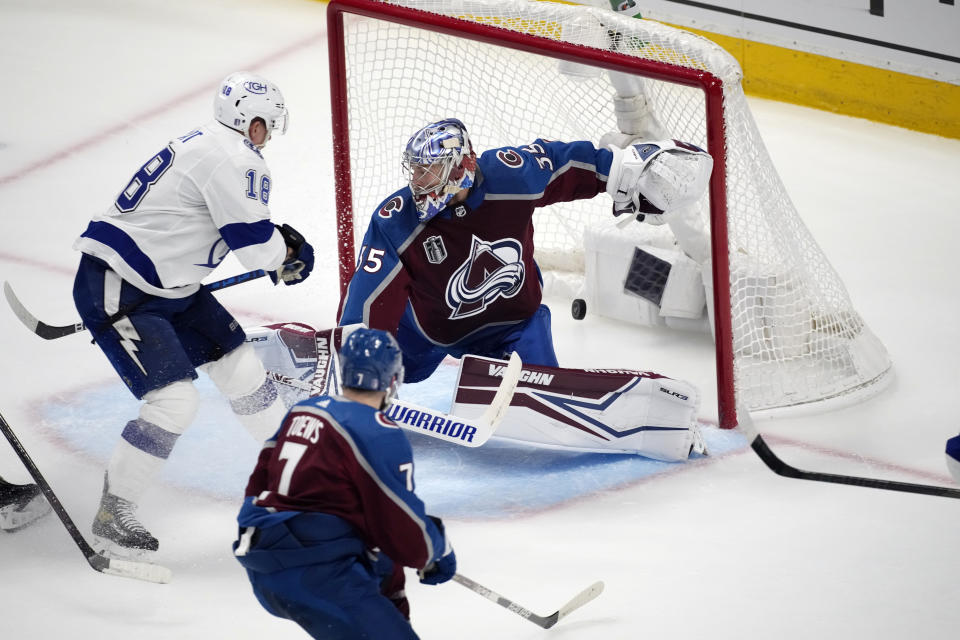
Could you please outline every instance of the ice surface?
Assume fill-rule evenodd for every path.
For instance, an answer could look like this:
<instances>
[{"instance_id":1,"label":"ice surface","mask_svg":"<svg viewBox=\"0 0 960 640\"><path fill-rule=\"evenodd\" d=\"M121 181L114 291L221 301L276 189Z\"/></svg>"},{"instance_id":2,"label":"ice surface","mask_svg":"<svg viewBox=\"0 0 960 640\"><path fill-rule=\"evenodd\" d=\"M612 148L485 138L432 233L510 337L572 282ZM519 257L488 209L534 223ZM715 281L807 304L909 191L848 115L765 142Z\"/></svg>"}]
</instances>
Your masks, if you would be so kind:
<instances>
[{"instance_id":1,"label":"ice surface","mask_svg":"<svg viewBox=\"0 0 960 640\"><path fill-rule=\"evenodd\" d=\"M960 625L960 560L957 553L960 506L951 500L787 480L770 474L736 433L707 430L715 457L668 466L634 457L550 452L491 442L476 451L414 436L420 494L447 523L464 573L543 615L598 578L607 582L604 594L549 632L554 638L837 638L863 640L954 637ZM308 283L284 290L261 280L218 294L245 325L300 320L321 328L333 324L337 299L324 4L297 0L145 1L0 0L0 48L7 67L0 147L0 271L29 309L52 324L75 321L70 291L77 255L69 248L93 212L108 204L135 168L165 140L208 119L213 85L230 71L249 67L279 83L291 108L291 129L265 150L275 180L273 215L303 231L317 249L317 265ZM897 377L885 394L863 405L824 415L757 423L785 459L804 468L945 485L944 442L959 430L960 328L953 262L960 224L960 142L782 104L750 100L767 144L798 208L846 283L856 306L891 352ZM258 445L235 424L208 382L200 381L204 408L141 506L142 521L162 540L158 560L174 569L172 584L154 585L100 575L89 569L59 522L52 517L19 534L0 535L0 605L4 638L303 638L300 629L261 610L231 552L234 517ZM4 367L0 407L82 531L87 531L98 501L105 461L118 434L137 407L85 334L46 343L28 333L9 311L0 310L0 346ZM568 315L569 300L552 300L559 358L564 365L642 368L692 380L704 390L704 420L716 419L712 344L703 336L640 329L590 316L578 323ZM457 586L426 587L408 584L415 627L423 638L543 638L543 630ZM443 403L452 366L436 380L406 389L421 402ZM10 448L0 445L0 473L14 482L29 479ZM218 277L247 270L228 259Z\"/></svg>"}]
</instances>

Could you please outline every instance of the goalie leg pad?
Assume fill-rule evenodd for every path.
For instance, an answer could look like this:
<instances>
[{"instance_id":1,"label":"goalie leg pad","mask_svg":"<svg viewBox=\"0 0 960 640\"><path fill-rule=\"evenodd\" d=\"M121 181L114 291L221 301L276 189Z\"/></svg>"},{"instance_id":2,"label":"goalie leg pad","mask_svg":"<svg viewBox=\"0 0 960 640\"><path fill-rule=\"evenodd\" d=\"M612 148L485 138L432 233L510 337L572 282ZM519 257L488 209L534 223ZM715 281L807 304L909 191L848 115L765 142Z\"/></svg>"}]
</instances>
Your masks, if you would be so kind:
<instances>
[{"instance_id":1,"label":"goalie leg pad","mask_svg":"<svg viewBox=\"0 0 960 640\"><path fill-rule=\"evenodd\" d=\"M629 370L587 370L525 365L512 402L496 435L533 445L586 451L632 453L660 460L679 461L687 459L695 442L700 394L694 385L653 373ZM452 414L474 417L485 409L503 373L506 362L466 355L461 362Z\"/></svg>"},{"instance_id":2,"label":"goalie leg pad","mask_svg":"<svg viewBox=\"0 0 960 640\"><path fill-rule=\"evenodd\" d=\"M342 387L339 373L338 354L343 338L362 325L358 324L317 331L297 322L294 336L284 334L289 333L290 325L274 325L246 330L247 336L256 346L256 350L269 366L268 375L284 390L291 391L300 399L320 395L338 395ZM387 415L403 428L424 433L443 440L470 447L480 446L486 442L500 421L496 412L479 421L470 421L395 399L386 410ZM313 346L303 343L303 339L309 336ZM503 399L494 403L498 408L507 402ZM292 344L301 344L295 354ZM305 365L309 371L303 372ZM507 387L512 389L514 382Z\"/></svg>"},{"instance_id":3,"label":"goalie leg pad","mask_svg":"<svg viewBox=\"0 0 960 640\"><path fill-rule=\"evenodd\" d=\"M680 251L649 247L635 247L633 257L624 284L624 291L646 299L660 308L659 316L664 317L697 319L702 317L705 299L700 266Z\"/></svg>"},{"instance_id":4,"label":"goalie leg pad","mask_svg":"<svg viewBox=\"0 0 960 640\"><path fill-rule=\"evenodd\" d=\"M255 354L262 363L269 378L279 383L284 390L295 390L287 404L291 404L308 396L323 395L335 395L340 392L338 366L338 352L344 340L356 329L365 325L357 324L321 330L316 330L304 323L282 323L244 329L248 340L253 347Z\"/></svg>"},{"instance_id":5,"label":"goalie leg pad","mask_svg":"<svg viewBox=\"0 0 960 640\"><path fill-rule=\"evenodd\" d=\"M640 325L659 327L668 326L686 331L709 332L704 313L705 293L703 285L703 270L709 271L709 263L702 266L679 250L668 228L636 225L627 233L610 225L586 229L584 233L585 269L583 284L577 296L584 298L592 313Z\"/></svg>"},{"instance_id":6,"label":"goalie leg pad","mask_svg":"<svg viewBox=\"0 0 960 640\"><path fill-rule=\"evenodd\" d=\"M658 306L660 305L669 276L671 272L672 264L639 247L635 247L633 256L624 283L624 291L638 296Z\"/></svg>"},{"instance_id":7,"label":"goalie leg pad","mask_svg":"<svg viewBox=\"0 0 960 640\"><path fill-rule=\"evenodd\" d=\"M660 304L660 315L664 317L697 319L702 316L705 303L705 296L700 265L680 251L674 251L672 257L672 264Z\"/></svg>"}]
</instances>

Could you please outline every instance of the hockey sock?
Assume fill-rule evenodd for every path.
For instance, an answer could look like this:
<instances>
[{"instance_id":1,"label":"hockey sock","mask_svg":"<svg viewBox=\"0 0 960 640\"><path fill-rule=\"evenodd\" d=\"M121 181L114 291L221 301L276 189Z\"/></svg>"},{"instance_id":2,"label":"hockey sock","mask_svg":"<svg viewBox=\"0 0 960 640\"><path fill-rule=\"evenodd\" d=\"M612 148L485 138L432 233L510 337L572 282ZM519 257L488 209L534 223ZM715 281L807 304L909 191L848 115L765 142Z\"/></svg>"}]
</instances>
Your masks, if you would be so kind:
<instances>
[{"instance_id":1,"label":"hockey sock","mask_svg":"<svg viewBox=\"0 0 960 640\"><path fill-rule=\"evenodd\" d=\"M236 398L230 400L231 407L240 422L257 442L263 442L275 432L281 423L287 411L285 404L281 401L275 385L272 380L265 379L262 385L253 393Z\"/></svg>"},{"instance_id":2,"label":"hockey sock","mask_svg":"<svg viewBox=\"0 0 960 640\"><path fill-rule=\"evenodd\" d=\"M156 425L138 419L129 422L124 429L121 439L114 450L107 471L109 492L132 502L137 502L146 489L159 473L179 435L164 430Z\"/></svg>"}]
</instances>

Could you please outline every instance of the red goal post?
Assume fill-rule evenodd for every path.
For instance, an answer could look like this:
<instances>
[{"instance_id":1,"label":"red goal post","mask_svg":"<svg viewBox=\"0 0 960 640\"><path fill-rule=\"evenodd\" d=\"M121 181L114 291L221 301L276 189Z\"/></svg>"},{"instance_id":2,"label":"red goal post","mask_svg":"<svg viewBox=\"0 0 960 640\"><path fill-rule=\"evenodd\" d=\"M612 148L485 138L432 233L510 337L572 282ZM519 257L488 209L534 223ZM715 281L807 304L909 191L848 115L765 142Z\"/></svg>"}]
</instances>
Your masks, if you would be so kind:
<instances>
[{"instance_id":1,"label":"red goal post","mask_svg":"<svg viewBox=\"0 0 960 640\"><path fill-rule=\"evenodd\" d=\"M822 253L796 214L763 147L740 87L740 68L730 55L704 38L651 21L630 19L600 9L522 0L331 0L328 9L328 34L341 296L355 268L356 246L374 205L402 184L398 156L406 137L424 123L449 116L465 120L478 150L532 141L536 137L598 140L601 133L617 128L612 113L612 89L606 80L569 81L553 69L557 61L636 76L656 93L657 112L672 135L705 147L714 158L714 169L703 213L709 224L714 287L716 362L720 425L735 427L737 400L760 410L855 398L877 388L891 368L885 351L854 312L845 289L825 257L814 273L797 263L820 261ZM550 249L565 257L577 252L570 244L596 214L576 212L535 218L537 257L542 266ZM777 243L792 241L774 228L785 219L801 248L783 250ZM731 270L731 255L752 259ZM766 226L762 237L754 240L750 226Z\"/></svg>"}]
</instances>

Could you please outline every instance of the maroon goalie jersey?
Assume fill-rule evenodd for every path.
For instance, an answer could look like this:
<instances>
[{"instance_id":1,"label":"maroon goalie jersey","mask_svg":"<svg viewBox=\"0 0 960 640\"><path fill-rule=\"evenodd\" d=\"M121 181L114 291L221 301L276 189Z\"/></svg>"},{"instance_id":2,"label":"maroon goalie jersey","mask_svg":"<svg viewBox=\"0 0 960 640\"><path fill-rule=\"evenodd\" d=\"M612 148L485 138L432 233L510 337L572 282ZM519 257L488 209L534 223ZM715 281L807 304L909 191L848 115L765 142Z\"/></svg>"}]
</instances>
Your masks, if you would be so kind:
<instances>
[{"instance_id":1,"label":"maroon goalie jersey","mask_svg":"<svg viewBox=\"0 0 960 640\"><path fill-rule=\"evenodd\" d=\"M527 146L498 148L484 152L478 160L478 182L463 203L450 206L425 224L420 222L408 187L400 190L385 200L374 213L358 256L357 267L342 303L339 324L363 323L370 327L396 332L402 318L436 344L449 348L530 318L540 305L542 294L540 274L533 257L534 241L533 214L536 208L559 202L591 198L604 191L613 153L584 141L568 143L539 140Z\"/></svg>"}]
</instances>

